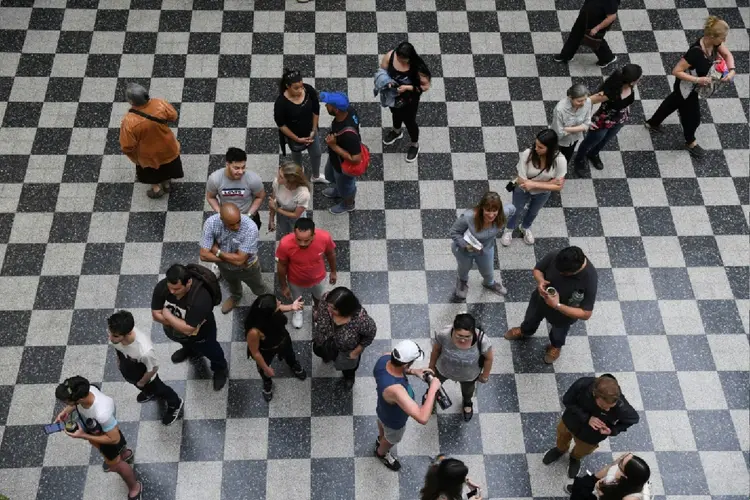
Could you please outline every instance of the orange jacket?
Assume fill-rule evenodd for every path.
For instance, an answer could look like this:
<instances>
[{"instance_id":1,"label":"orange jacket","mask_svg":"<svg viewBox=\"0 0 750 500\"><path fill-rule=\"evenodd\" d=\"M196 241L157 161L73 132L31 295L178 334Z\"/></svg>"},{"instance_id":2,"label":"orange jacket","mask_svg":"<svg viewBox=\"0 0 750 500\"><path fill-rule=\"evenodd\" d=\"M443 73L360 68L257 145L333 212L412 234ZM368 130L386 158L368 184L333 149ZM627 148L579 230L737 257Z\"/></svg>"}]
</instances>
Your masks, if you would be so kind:
<instances>
[{"instance_id":1,"label":"orange jacket","mask_svg":"<svg viewBox=\"0 0 750 500\"><path fill-rule=\"evenodd\" d=\"M120 132L120 141L121 149L131 161L140 166L158 169L160 165L169 163L179 156L180 150L180 145L171 129L167 126L132 113L128 112L122 120ZM172 122L176 121L178 116L174 107L163 99L152 98L143 106L133 107L135 109L152 116Z\"/></svg>"}]
</instances>

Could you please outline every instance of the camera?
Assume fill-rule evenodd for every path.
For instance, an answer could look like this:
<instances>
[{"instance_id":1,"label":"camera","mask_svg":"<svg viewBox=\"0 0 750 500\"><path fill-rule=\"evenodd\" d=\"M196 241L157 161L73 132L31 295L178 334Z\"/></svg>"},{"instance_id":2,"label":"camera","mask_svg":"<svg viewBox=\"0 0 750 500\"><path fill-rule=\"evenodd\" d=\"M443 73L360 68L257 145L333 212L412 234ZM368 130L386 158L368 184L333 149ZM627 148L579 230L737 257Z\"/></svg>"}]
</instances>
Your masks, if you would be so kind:
<instances>
[{"instance_id":1,"label":"camera","mask_svg":"<svg viewBox=\"0 0 750 500\"><path fill-rule=\"evenodd\" d=\"M452 406L452 402L445 390L442 386L438 390L435 398L439 406L444 410L448 409ZM434 377L432 373L425 371L422 378L423 378L424 382L430 385L431 381Z\"/></svg>"}]
</instances>

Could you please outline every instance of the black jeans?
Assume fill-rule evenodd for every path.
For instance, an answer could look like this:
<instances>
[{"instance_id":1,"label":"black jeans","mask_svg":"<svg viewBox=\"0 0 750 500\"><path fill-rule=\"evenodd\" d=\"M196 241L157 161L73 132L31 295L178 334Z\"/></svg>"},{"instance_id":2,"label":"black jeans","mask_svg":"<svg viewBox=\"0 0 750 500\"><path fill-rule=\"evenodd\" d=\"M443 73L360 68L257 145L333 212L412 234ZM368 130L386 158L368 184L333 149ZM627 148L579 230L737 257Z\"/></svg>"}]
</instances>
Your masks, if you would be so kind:
<instances>
[{"instance_id":1,"label":"black jeans","mask_svg":"<svg viewBox=\"0 0 750 500\"><path fill-rule=\"evenodd\" d=\"M140 380L147 371L146 365L128 357L116 350L118 361L118 366L123 377L126 381L136 386L144 393L155 397L164 400L169 407L177 407L180 403L180 399L173 389L164 383L157 374L142 388L138 387L136 383Z\"/></svg>"},{"instance_id":2,"label":"black jeans","mask_svg":"<svg viewBox=\"0 0 750 500\"><path fill-rule=\"evenodd\" d=\"M577 141L572 144L573 145L567 146L559 146L560 151L566 159L568 165L570 165L572 157L573 157L575 149L576 146L578 141Z\"/></svg>"},{"instance_id":3,"label":"black jeans","mask_svg":"<svg viewBox=\"0 0 750 500\"><path fill-rule=\"evenodd\" d=\"M562 49L560 55L564 60L568 61L572 59L576 53L582 42L583 38L587 31L594 27L596 24L588 23L593 25L586 27L587 19L586 13L581 10ZM614 56L605 38L606 33L606 29L599 32L597 35L602 37L602 41L598 49L594 51L598 59L598 63L606 63L612 60Z\"/></svg>"},{"instance_id":4,"label":"black jeans","mask_svg":"<svg viewBox=\"0 0 750 500\"><path fill-rule=\"evenodd\" d=\"M540 325L542 320L546 318L551 327L549 334L549 340L553 347L560 348L564 345L569 329L572 324L556 325L551 322L545 315L544 302L535 292L531 297L528 304L524 320L520 326L522 333L526 336L530 336L534 334Z\"/></svg>"},{"instance_id":5,"label":"black jeans","mask_svg":"<svg viewBox=\"0 0 750 500\"><path fill-rule=\"evenodd\" d=\"M275 357L285 361L289 367L293 370L297 369L299 366L292 344L291 339L288 339L275 349L269 350L259 350L266 364L270 366ZM257 368L266 389L270 388L272 384L272 379L266 375L260 366L256 364Z\"/></svg>"},{"instance_id":6,"label":"black jeans","mask_svg":"<svg viewBox=\"0 0 750 500\"><path fill-rule=\"evenodd\" d=\"M691 92L686 99L682 97L681 93L677 87L661 104L652 117L647 121L651 125L657 127L669 116L676 111L678 112L686 144L692 144L696 139L695 134L701 122L701 116L700 103L696 92Z\"/></svg>"},{"instance_id":7,"label":"black jeans","mask_svg":"<svg viewBox=\"0 0 750 500\"><path fill-rule=\"evenodd\" d=\"M461 390L463 402L463 405L466 406L472 403L472 399L475 391L476 380L465 382L459 382ZM448 380L445 376L440 373L436 367L435 372L435 376L440 380L441 384Z\"/></svg>"},{"instance_id":8,"label":"black jeans","mask_svg":"<svg viewBox=\"0 0 750 500\"><path fill-rule=\"evenodd\" d=\"M393 128L399 130L402 126L402 124L405 125L409 134L411 141L416 143L419 139L419 127L416 121L417 111L418 113L419 99L414 97L413 99L400 108L389 108L392 114L393 124Z\"/></svg>"},{"instance_id":9,"label":"black jeans","mask_svg":"<svg viewBox=\"0 0 750 500\"><path fill-rule=\"evenodd\" d=\"M222 371L227 371L228 365L224 352L217 340L217 336L216 327L210 328L206 331L201 330L205 337L199 340L185 340L173 334L168 327L164 326L165 333L168 338L181 344L182 348L186 350L192 355L205 357L209 360L211 369L214 373Z\"/></svg>"}]
</instances>

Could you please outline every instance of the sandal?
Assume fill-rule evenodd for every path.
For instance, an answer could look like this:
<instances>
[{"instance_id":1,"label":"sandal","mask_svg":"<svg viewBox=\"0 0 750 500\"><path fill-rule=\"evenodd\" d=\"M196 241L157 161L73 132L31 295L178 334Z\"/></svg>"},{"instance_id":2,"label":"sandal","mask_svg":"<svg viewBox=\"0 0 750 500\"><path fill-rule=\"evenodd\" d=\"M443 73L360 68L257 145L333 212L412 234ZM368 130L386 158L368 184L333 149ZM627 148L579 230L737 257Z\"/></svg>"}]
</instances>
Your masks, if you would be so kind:
<instances>
[{"instance_id":1,"label":"sandal","mask_svg":"<svg viewBox=\"0 0 750 500\"><path fill-rule=\"evenodd\" d=\"M155 191L151 188L149 188L146 193L149 198L153 199L157 199L163 197L165 193L165 189L160 189L159 191Z\"/></svg>"},{"instance_id":2,"label":"sandal","mask_svg":"<svg viewBox=\"0 0 750 500\"><path fill-rule=\"evenodd\" d=\"M168 181L163 182L160 184L164 192L169 193L171 192L171 181L168 180Z\"/></svg>"},{"instance_id":3,"label":"sandal","mask_svg":"<svg viewBox=\"0 0 750 500\"><path fill-rule=\"evenodd\" d=\"M467 422L471 420L473 416L473 403L471 402L469 403L464 403L463 414L464 421L468 421ZM467 410L468 407L468 412Z\"/></svg>"},{"instance_id":4,"label":"sandal","mask_svg":"<svg viewBox=\"0 0 750 500\"><path fill-rule=\"evenodd\" d=\"M139 481L138 480L139 487L140 485L139 493L132 497L130 496L128 496L128 500L141 500L143 491L143 486L141 482Z\"/></svg>"}]
</instances>

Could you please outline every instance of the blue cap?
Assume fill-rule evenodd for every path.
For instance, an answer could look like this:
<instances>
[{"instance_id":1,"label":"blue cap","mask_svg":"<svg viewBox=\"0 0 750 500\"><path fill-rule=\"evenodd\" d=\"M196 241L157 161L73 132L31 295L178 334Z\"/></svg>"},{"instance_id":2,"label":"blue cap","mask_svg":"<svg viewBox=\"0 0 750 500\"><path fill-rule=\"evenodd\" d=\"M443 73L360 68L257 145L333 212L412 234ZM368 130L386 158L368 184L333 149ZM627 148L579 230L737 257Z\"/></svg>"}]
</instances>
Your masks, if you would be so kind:
<instances>
[{"instance_id":1,"label":"blue cap","mask_svg":"<svg viewBox=\"0 0 750 500\"><path fill-rule=\"evenodd\" d=\"M347 95L341 92L320 92L319 99L321 103L328 104L341 111L346 111L349 107L350 104Z\"/></svg>"}]
</instances>

